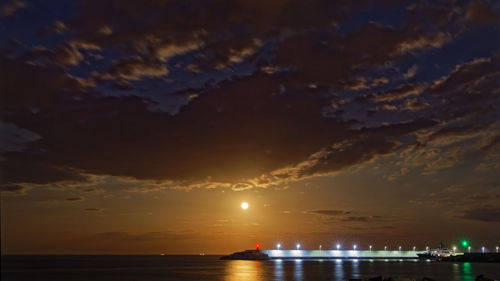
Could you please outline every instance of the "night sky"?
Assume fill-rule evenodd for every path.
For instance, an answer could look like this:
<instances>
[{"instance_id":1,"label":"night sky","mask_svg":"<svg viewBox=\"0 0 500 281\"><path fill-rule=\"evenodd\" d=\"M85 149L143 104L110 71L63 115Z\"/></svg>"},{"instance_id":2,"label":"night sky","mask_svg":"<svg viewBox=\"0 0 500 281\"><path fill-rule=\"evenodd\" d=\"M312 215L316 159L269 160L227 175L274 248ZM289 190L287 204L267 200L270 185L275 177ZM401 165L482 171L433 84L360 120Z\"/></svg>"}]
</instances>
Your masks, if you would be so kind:
<instances>
[{"instance_id":1,"label":"night sky","mask_svg":"<svg viewBox=\"0 0 500 281\"><path fill-rule=\"evenodd\" d=\"M471 247L492 249L500 243L500 1L294 0L90 0L82 1L2 0L0 6L0 143L2 231L2 253L118 254L201 253L226 253L251 248L257 242L270 249L279 241L286 250L299 242L306 248L333 248L337 243L365 248L438 246L440 241L451 247L463 239L471 240ZM244 200L251 206L245 211L239 207Z\"/></svg>"}]
</instances>

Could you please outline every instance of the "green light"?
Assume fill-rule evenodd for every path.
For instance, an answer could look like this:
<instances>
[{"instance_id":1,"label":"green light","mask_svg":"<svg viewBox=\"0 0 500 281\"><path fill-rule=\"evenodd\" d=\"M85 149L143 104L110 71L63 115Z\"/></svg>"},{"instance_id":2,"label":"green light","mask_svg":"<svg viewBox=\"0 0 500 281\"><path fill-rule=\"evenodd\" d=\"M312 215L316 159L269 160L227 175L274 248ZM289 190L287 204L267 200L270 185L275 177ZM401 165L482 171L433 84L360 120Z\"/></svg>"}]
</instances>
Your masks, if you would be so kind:
<instances>
[{"instance_id":1,"label":"green light","mask_svg":"<svg viewBox=\"0 0 500 281\"><path fill-rule=\"evenodd\" d=\"M467 247L469 245L468 241L464 240L463 240L461 244L462 244L463 247Z\"/></svg>"}]
</instances>

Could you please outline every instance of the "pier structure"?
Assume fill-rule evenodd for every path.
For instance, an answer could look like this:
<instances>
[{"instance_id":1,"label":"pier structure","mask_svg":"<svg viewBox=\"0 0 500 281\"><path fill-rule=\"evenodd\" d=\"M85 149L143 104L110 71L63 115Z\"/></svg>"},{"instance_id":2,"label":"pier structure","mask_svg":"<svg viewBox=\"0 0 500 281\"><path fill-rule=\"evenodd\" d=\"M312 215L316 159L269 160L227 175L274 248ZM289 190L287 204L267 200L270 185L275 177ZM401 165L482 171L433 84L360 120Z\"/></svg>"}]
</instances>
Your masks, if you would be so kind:
<instances>
[{"instance_id":1,"label":"pier structure","mask_svg":"<svg viewBox=\"0 0 500 281\"><path fill-rule=\"evenodd\" d=\"M261 252L267 254L272 259L416 259L418 258L417 254L421 253L425 253L425 251L412 251L390 250L282 250L275 249L271 250L261 250Z\"/></svg>"}]
</instances>

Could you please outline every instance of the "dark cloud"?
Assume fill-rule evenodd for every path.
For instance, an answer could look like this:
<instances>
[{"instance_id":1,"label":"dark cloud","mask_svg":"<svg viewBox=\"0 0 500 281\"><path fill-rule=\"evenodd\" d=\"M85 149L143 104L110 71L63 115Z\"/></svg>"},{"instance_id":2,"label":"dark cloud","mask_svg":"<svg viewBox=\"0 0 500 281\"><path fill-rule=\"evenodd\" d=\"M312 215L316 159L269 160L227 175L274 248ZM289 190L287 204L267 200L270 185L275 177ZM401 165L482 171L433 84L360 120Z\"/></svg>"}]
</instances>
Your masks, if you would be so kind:
<instances>
[{"instance_id":1,"label":"dark cloud","mask_svg":"<svg viewBox=\"0 0 500 281\"><path fill-rule=\"evenodd\" d=\"M498 78L500 74L497 70L499 63L499 56L498 54L490 58L480 58L457 66L448 76L433 83L428 90L433 94L445 99L448 105L453 105L458 107L458 109L462 109L466 106L477 105L489 100L494 101L499 91L498 84Z\"/></svg>"},{"instance_id":2,"label":"dark cloud","mask_svg":"<svg viewBox=\"0 0 500 281\"><path fill-rule=\"evenodd\" d=\"M350 140L334 145L324 150L312 164L300 169L299 175L304 176L308 176L327 173L341 170L341 169L375 159L380 156L385 155L393 151L398 145L396 139L436 125L436 122L431 120L414 120L414 121L406 123L388 125L375 128L364 128L357 133L355 137Z\"/></svg>"},{"instance_id":3,"label":"dark cloud","mask_svg":"<svg viewBox=\"0 0 500 281\"><path fill-rule=\"evenodd\" d=\"M306 211L307 214L313 214L322 216L330 221L343 222L370 222L382 220L384 218L381 216L365 216L353 215L353 211L337 210L330 210L314 210Z\"/></svg>"},{"instance_id":4,"label":"dark cloud","mask_svg":"<svg viewBox=\"0 0 500 281\"><path fill-rule=\"evenodd\" d=\"M64 43L57 46L53 49L48 49L44 47L38 46L34 47L34 48L23 53L21 57L23 60L33 62L47 64L53 64L64 67L67 66L76 66L80 64L85 58L84 54L80 50L77 45L68 43Z\"/></svg>"},{"instance_id":5,"label":"dark cloud","mask_svg":"<svg viewBox=\"0 0 500 281\"><path fill-rule=\"evenodd\" d=\"M68 29L68 27L62 22L57 20L53 22L52 25L43 27L37 32L42 35L57 34L61 34L67 31Z\"/></svg>"},{"instance_id":6,"label":"dark cloud","mask_svg":"<svg viewBox=\"0 0 500 281\"><path fill-rule=\"evenodd\" d=\"M441 29L445 30L456 24L461 25L465 17L463 14L463 8L455 1L434 1L430 6L428 2L422 1L413 1L410 6L407 7L406 14L406 19L409 25L416 28L422 28L431 25L437 30Z\"/></svg>"},{"instance_id":7,"label":"dark cloud","mask_svg":"<svg viewBox=\"0 0 500 281\"><path fill-rule=\"evenodd\" d=\"M489 136L481 146L480 149L487 152L496 153L500 152L500 135L496 134L498 135Z\"/></svg>"},{"instance_id":8,"label":"dark cloud","mask_svg":"<svg viewBox=\"0 0 500 281\"><path fill-rule=\"evenodd\" d=\"M329 216L343 216L351 214L351 211L337 210L310 210L312 211L307 211L307 213L312 214L324 215Z\"/></svg>"},{"instance_id":9,"label":"dark cloud","mask_svg":"<svg viewBox=\"0 0 500 281\"><path fill-rule=\"evenodd\" d=\"M183 240L192 238L192 235L184 233L175 233L171 231L159 231L155 232L150 232L135 234L130 233L126 232L107 232L97 233L92 236L100 240L106 240L121 241L146 242L156 240L164 240L168 241L177 240Z\"/></svg>"},{"instance_id":10,"label":"dark cloud","mask_svg":"<svg viewBox=\"0 0 500 281\"><path fill-rule=\"evenodd\" d=\"M207 45L213 46L204 50L208 58L212 56L211 51L229 56L228 49L241 50L255 38L262 37L274 30L280 29L301 30L305 28L322 27L331 25L334 21L344 19L347 12L368 7L376 2L374 1L358 1L354 4L347 1L340 1L334 2L322 0L314 0L306 4L296 1L281 0L270 3L266 1L249 1L245 0L233 1L222 0L212 1L201 1L197 0L181 1L177 0L168 2L150 1L138 3L134 1L113 1L104 3L100 1L83 1L79 8L80 13L76 19L72 22L72 26L79 31L79 37L84 40L94 42L102 46L124 42L129 50L145 51L141 48L142 43L173 41L177 43L188 42L198 38L210 39ZM111 26L113 31L111 35L104 35L98 32L105 26ZM390 5L399 1L376 1L380 5ZM147 22L142 20L148 18Z\"/></svg>"},{"instance_id":11,"label":"dark cloud","mask_svg":"<svg viewBox=\"0 0 500 281\"><path fill-rule=\"evenodd\" d=\"M328 104L328 99L320 93L315 94L295 88L288 88L286 94L280 94L283 78L260 75L223 83L194 100L177 115L173 117L165 113L150 112L142 99L132 98L99 98L83 91L73 79L57 72L49 72L38 66L14 65L11 69L20 69L6 90L6 106L25 111L29 106L42 109L39 113L13 116L9 118L43 135L42 139L33 145L32 150L26 153L8 155L9 160L20 165L10 165L6 172L6 179L12 181L43 181L39 179L27 177L25 173L21 173L21 162L39 163L46 170L52 167L61 173L65 171L71 180L70 167L91 173L129 176L145 179L203 180L210 177L214 180L224 181L255 177L290 164L300 162L332 141L344 137L343 133L349 134L349 124L333 119L324 119L320 109ZM38 82L27 85L19 80L20 76ZM40 93L46 93L46 98L38 100ZM16 89L22 88L23 95L18 95ZM31 171L39 170L25 167ZM51 175L47 172L40 175Z\"/></svg>"},{"instance_id":12,"label":"dark cloud","mask_svg":"<svg viewBox=\"0 0 500 281\"><path fill-rule=\"evenodd\" d=\"M0 192L7 192L18 193L22 193L25 189L25 187L21 185L11 184L13 185L0 185Z\"/></svg>"},{"instance_id":13,"label":"dark cloud","mask_svg":"<svg viewBox=\"0 0 500 281\"><path fill-rule=\"evenodd\" d=\"M499 19L498 15L489 5L482 1L471 1L467 7L466 14L466 20L474 24L482 24L497 23L498 25Z\"/></svg>"},{"instance_id":14,"label":"dark cloud","mask_svg":"<svg viewBox=\"0 0 500 281\"><path fill-rule=\"evenodd\" d=\"M241 191L249 189L254 187L253 185L246 183L238 183L234 185L230 188L233 190L236 191Z\"/></svg>"},{"instance_id":15,"label":"dark cloud","mask_svg":"<svg viewBox=\"0 0 500 281\"><path fill-rule=\"evenodd\" d=\"M78 79L68 74L63 70L58 68L46 67L27 62L22 58L16 60L2 56L1 63L4 67L0 69L2 79L0 86L2 90L1 96L2 100L2 109L5 111L11 111L25 114L25 117L34 116L39 112L49 111L54 109L61 110L65 101L70 101L78 98L82 98L85 94L82 90L82 82Z\"/></svg>"},{"instance_id":16,"label":"dark cloud","mask_svg":"<svg viewBox=\"0 0 500 281\"><path fill-rule=\"evenodd\" d=\"M61 45L63 46L58 46L54 51L52 59L55 63L62 65L78 65L84 58L83 54L79 51L77 47L70 45L65 45L67 46Z\"/></svg>"},{"instance_id":17,"label":"dark cloud","mask_svg":"<svg viewBox=\"0 0 500 281\"><path fill-rule=\"evenodd\" d=\"M10 153L6 156L8 165L6 165L2 168L4 174L2 180L6 182L21 183L28 183L47 184L62 181L86 182L88 178L79 171L73 169L55 166L44 159L40 159L40 152L25 152L23 153Z\"/></svg>"},{"instance_id":18,"label":"dark cloud","mask_svg":"<svg viewBox=\"0 0 500 281\"><path fill-rule=\"evenodd\" d=\"M500 222L500 207L496 206L488 205L483 205L481 206L476 206L468 208L459 212L459 213L453 216L457 218L472 220L484 222Z\"/></svg>"},{"instance_id":19,"label":"dark cloud","mask_svg":"<svg viewBox=\"0 0 500 281\"><path fill-rule=\"evenodd\" d=\"M478 122L476 120L472 120L477 122L472 123L464 123L467 125L459 126L448 126L434 131L424 138L419 141L418 147L422 147L427 145L429 143L435 143L437 144L451 142L453 138L465 138L473 136L477 136L479 134L487 131L494 123L493 121L486 121Z\"/></svg>"},{"instance_id":20,"label":"dark cloud","mask_svg":"<svg viewBox=\"0 0 500 281\"><path fill-rule=\"evenodd\" d=\"M6 156L10 163L5 171L5 179L9 182L30 182L43 183L60 180L86 180L79 173L101 174L159 180L235 182L258 177L284 167L310 161L313 154L322 151L322 156L296 172L297 178L337 171L391 152L397 145L397 139L434 125L435 121L422 119L408 122L358 130L351 128L353 122L330 117L323 117L322 110L335 98L322 88L310 89L296 84L285 75L267 75L261 74L222 83L206 90L175 116L166 113L149 111L149 100L134 97L122 98L100 96L86 90L78 80L59 71L7 60L18 75L13 77L5 89L6 107L18 111L19 115L10 115L8 119L41 135L42 139L32 144L29 150L24 153L12 153ZM28 113L30 108L38 108L40 112ZM35 80L27 85L26 80Z\"/></svg>"},{"instance_id":21,"label":"dark cloud","mask_svg":"<svg viewBox=\"0 0 500 281\"><path fill-rule=\"evenodd\" d=\"M40 138L40 136L30 131L20 128L13 124L5 123L0 121L0 134L2 137L0 140L0 157L4 157L2 155L8 151L23 151L28 143L35 141Z\"/></svg>"},{"instance_id":22,"label":"dark cloud","mask_svg":"<svg viewBox=\"0 0 500 281\"><path fill-rule=\"evenodd\" d=\"M69 201L81 201L85 199L82 197L69 197L71 198L67 198L64 200Z\"/></svg>"},{"instance_id":23,"label":"dark cloud","mask_svg":"<svg viewBox=\"0 0 500 281\"><path fill-rule=\"evenodd\" d=\"M418 95L422 93L426 85L410 83L412 84L404 84L400 85L393 89L378 93L369 94L364 96L364 98L374 102L385 102L392 101L404 98L409 96Z\"/></svg>"},{"instance_id":24,"label":"dark cloud","mask_svg":"<svg viewBox=\"0 0 500 281\"><path fill-rule=\"evenodd\" d=\"M455 136L467 135L471 134L476 133L483 130L488 128L492 123L493 122L486 122L488 123L470 125L466 126L450 127L446 127L438 130L432 133L427 139L428 141L432 141L437 139Z\"/></svg>"},{"instance_id":25,"label":"dark cloud","mask_svg":"<svg viewBox=\"0 0 500 281\"><path fill-rule=\"evenodd\" d=\"M168 75L168 70L165 64L160 61L156 61L146 60L140 57L136 56L122 60L113 62L110 68L104 73L96 75L95 78L106 80L142 80L143 78L160 77Z\"/></svg>"},{"instance_id":26,"label":"dark cloud","mask_svg":"<svg viewBox=\"0 0 500 281\"><path fill-rule=\"evenodd\" d=\"M402 29L397 29L372 23L368 23L359 30L342 37L334 31L324 31L320 34L312 32L291 37L281 43L276 52L276 64L293 67L298 73L298 80L308 83L319 83L333 85L339 85L341 81L348 81L356 74L376 65L384 64L403 57L407 53L418 50L440 47L449 40L447 36L441 33L425 33L414 29L409 26Z\"/></svg>"},{"instance_id":27,"label":"dark cloud","mask_svg":"<svg viewBox=\"0 0 500 281\"><path fill-rule=\"evenodd\" d=\"M348 216L343 218L342 217L341 221L346 222L367 222L374 221L382 219L382 217L380 216Z\"/></svg>"},{"instance_id":28,"label":"dark cloud","mask_svg":"<svg viewBox=\"0 0 500 281\"><path fill-rule=\"evenodd\" d=\"M423 110L430 107L430 104L426 102L424 102L415 98L413 99L407 99L404 104L401 108L402 110L417 111Z\"/></svg>"},{"instance_id":29,"label":"dark cloud","mask_svg":"<svg viewBox=\"0 0 500 281\"><path fill-rule=\"evenodd\" d=\"M313 0L306 4L293 0L279 0L272 4L262 1L229 1L225 0L211 1L200 1L196 0L182 1L177 0L168 2L149 1L138 3L131 1L113 1L105 3L98 1L83 1L79 7L79 15L68 25L76 31L75 40L86 42L103 48L114 47L122 49L130 55L138 55L149 61L164 61L173 54L182 54L192 50L199 50L194 64L197 70L219 69L242 62L245 57L251 60L261 42L273 40L280 41L284 38L290 37L282 42L276 52L278 64L295 66L301 69L301 79L313 72L316 81L324 81L330 84L337 83L336 79L350 80L345 76L354 68L360 69L400 57L401 54L428 48L440 47L449 39L447 34L440 32L424 32L424 28L413 23L400 30L371 23L366 25L358 32L342 37L337 34L337 24L348 20L348 14L377 5L381 7L398 5L403 1L337 1ZM319 41L326 43L314 45ZM312 31L312 35L303 31Z\"/></svg>"},{"instance_id":30,"label":"dark cloud","mask_svg":"<svg viewBox=\"0 0 500 281\"><path fill-rule=\"evenodd\" d=\"M397 226L389 225L374 226L372 225L367 225L363 226L349 226L349 230L353 230L364 231L371 233L375 232L373 231L377 231L390 230L392 234L396 228L397 230L398 228Z\"/></svg>"},{"instance_id":31,"label":"dark cloud","mask_svg":"<svg viewBox=\"0 0 500 281\"><path fill-rule=\"evenodd\" d=\"M15 12L19 10L27 7L26 3L24 1L14 0L10 0L12 1L7 1L3 3L0 7L0 16L11 16L15 14Z\"/></svg>"},{"instance_id":32,"label":"dark cloud","mask_svg":"<svg viewBox=\"0 0 500 281\"><path fill-rule=\"evenodd\" d=\"M99 212L103 210L99 208L87 208L83 210L86 210L84 211L95 212Z\"/></svg>"},{"instance_id":33,"label":"dark cloud","mask_svg":"<svg viewBox=\"0 0 500 281\"><path fill-rule=\"evenodd\" d=\"M448 120L457 111L489 101L494 97L497 57L480 59L458 66L450 75L431 84L424 82L393 85L383 76L365 77L366 71L413 56L418 52L441 47L453 39L453 34L434 16L443 10L442 4L427 8L417 4L407 8L408 23L398 27L369 22L347 33L339 32L338 23L346 21L348 13L373 6L375 1L333 1L315 0L307 5L296 1L179 1L147 1L140 4L134 1L82 1L76 18L54 25L55 32L71 29L71 33L52 48L38 47L22 52L17 56L10 54L2 57L1 83L2 111L6 121L39 136L23 143L22 149L7 151L3 180L9 183L31 183L44 184L62 181L87 181L90 174L160 181L171 181L182 185L219 183L240 190L335 172L386 156L410 144L403 142ZM154 84L170 86L163 79L172 69L169 58L189 54L186 60L193 64L201 75L234 64L255 63L258 67L245 73L209 81L199 87L183 87L173 95L193 97L175 114L151 110L159 102L145 97L136 85L154 79ZM88 50L112 50L116 56L95 67L88 76L81 78L68 73L71 66L79 69L90 55ZM351 106L362 99L361 114L377 108L385 114L409 114L404 118L395 115L386 122L367 123L360 117L347 116ZM426 11L440 28L430 29L423 26L414 11ZM338 90L365 91L375 86L384 86L379 92L342 98ZM108 80L121 89L129 89L125 95L111 93L103 86ZM376 1L376 4L396 5L399 1ZM453 16L449 16L449 26L460 21ZM417 68L411 67L406 75L410 78ZM444 108L445 101L454 106Z\"/></svg>"},{"instance_id":34,"label":"dark cloud","mask_svg":"<svg viewBox=\"0 0 500 281\"><path fill-rule=\"evenodd\" d=\"M469 206L469 208L475 208L484 205L494 205L500 197L500 195L497 191L500 186L500 182L476 182L478 183L456 185L452 185L445 188L440 191L433 192L411 200L410 202L416 204L428 204L436 206L445 206L450 209L451 208L455 212L463 210L463 206Z\"/></svg>"},{"instance_id":35,"label":"dark cloud","mask_svg":"<svg viewBox=\"0 0 500 281\"><path fill-rule=\"evenodd\" d=\"M500 199L500 193L495 195L493 194L474 194L467 197L467 200L480 201L486 201L491 200Z\"/></svg>"}]
</instances>

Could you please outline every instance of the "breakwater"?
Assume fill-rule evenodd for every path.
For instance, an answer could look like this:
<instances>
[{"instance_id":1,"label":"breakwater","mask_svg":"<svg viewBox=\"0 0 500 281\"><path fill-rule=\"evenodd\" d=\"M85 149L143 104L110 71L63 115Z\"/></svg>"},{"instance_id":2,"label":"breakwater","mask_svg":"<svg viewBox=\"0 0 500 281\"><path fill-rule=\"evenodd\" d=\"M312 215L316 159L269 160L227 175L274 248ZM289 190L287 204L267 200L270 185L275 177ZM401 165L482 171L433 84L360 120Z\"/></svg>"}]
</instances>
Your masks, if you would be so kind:
<instances>
[{"instance_id":1,"label":"breakwater","mask_svg":"<svg viewBox=\"0 0 500 281\"><path fill-rule=\"evenodd\" d=\"M268 255L272 259L418 259L417 253L424 253L424 251L402 251L396 250L392 251L388 250L373 251L367 250L262 250L263 253Z\"/></svg>"},{"instance_id":2,"label":"breakwater","mask_svg":"<svg viewBox=\"0 0 500 281\"><path fill-rule=\"evenodd\" d=\"M491 262L500 263L500 254L498 253L466 253L462 255L452 256L441 259L442 261L459 262Z\"/></svg>"}]
</instances>

